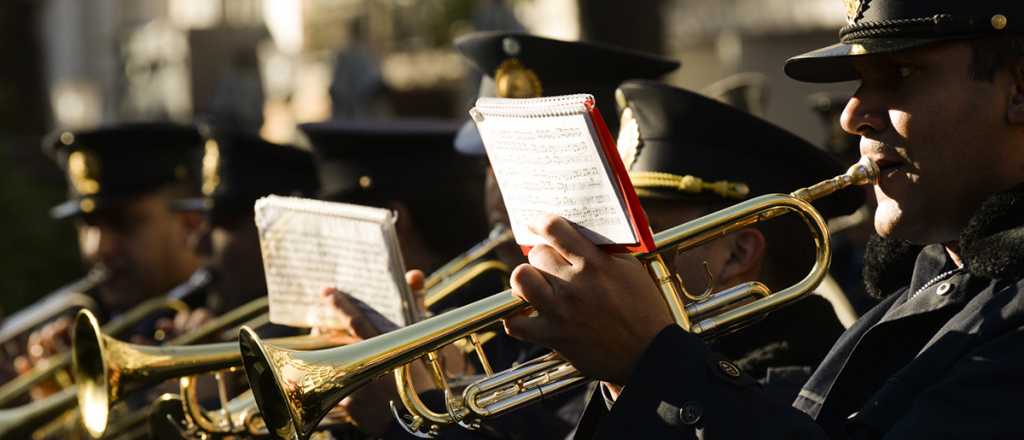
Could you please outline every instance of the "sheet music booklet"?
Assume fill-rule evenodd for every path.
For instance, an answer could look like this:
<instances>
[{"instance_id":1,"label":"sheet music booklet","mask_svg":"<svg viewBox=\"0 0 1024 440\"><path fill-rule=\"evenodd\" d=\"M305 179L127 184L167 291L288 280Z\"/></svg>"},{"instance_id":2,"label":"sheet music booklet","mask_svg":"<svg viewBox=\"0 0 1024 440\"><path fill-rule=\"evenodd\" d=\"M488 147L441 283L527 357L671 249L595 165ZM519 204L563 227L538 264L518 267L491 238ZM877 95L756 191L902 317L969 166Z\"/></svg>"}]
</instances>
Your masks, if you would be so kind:
<instances>
[{"instance_id":1,"label":"sheet music booklet","mask_svg":"<svg viewBox=\"0 0 1024 440\"><path fill-rule=\"evenodd\" d=\"M255 219L258 230L268 290L271 322L287 326L338 328L341 324L340 315L321 295L325 288L334 287L350 295L375 327L384 332L414 321L413 298L404 277L405 270L394 226L395 214L389 210L356 205L290 197L270 196L256 200Z\"/></svg>"},{"instance_id":2,"label":"sheet music booklet","mask_svg":"<svg viewBox=\"0 0 1024 440\"><path fill-rule=\"evenodd\" d=\"M529 99L480 98L470 113L479 131L505 203L517 243L527 252L530 247L542 243L541 239L526 228L528 224L534 223L547 213L559 215L574 223L588 239L610 252L648 252L654 250L653 235L617 149L591 95L579 94Z\"/></svg>"}]
</instances>

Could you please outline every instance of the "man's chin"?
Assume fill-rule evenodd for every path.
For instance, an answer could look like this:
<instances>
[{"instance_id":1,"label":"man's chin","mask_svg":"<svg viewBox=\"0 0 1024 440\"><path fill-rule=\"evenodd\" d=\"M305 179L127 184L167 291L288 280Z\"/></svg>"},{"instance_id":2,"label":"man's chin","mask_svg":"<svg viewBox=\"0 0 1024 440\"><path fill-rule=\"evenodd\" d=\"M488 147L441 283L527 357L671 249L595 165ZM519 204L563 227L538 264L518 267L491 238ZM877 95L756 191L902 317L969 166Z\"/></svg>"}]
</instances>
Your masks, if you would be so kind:
<instances>
[{"instance_id":1,"label":"man's chin","mask_svg":"<svg viewBox=\"0 0 1024 440\"><path fill-rule=\"evenodd\" d=\"M874 224L875 232L880 236L884 238L905 239L904 237L900 237L900 225L902 218L902 212L899 208L898 204L893 200L887 199L880 199L874 215Z\"/></svg>"}]
</instances>

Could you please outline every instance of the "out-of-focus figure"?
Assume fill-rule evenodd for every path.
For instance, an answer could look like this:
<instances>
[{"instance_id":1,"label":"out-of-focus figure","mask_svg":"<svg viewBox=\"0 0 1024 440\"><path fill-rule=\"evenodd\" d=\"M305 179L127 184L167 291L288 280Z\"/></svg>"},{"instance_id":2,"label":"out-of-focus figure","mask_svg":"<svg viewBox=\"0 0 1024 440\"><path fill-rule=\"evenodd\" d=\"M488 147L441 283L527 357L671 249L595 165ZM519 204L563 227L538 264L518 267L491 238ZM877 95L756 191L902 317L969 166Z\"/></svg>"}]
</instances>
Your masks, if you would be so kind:
<instances>
[{"instance_id":1,"label":"out-of-focus figure","mask_svg":"<svg viewBox=\"0 0 1024 440\"><path fill-rule=\"evenodd\" d=\"M617 144L653 230L657 232L694 219L758 195L787 192L842 173L841 165L826 153L794 135L763 120L690 91L648 81L628 81L619 88L621 127ZM716 342L715 347L754 376L765 381L780 401L791 402L812 368L818 364L843 330L836 312L849 313L850 305L841 297L836 299L812 295ZM810 239L797 239L805 226L794 215L745 228L683 253L669 253L663 256L693 293L722 290L747 281L760 281L773 289L791 285L803 278L814 259L815 246ZM847 192L821 201L817 206L826 219L848 214L860 207L864 199L858 192ZM701 130L714 124L720 130Z\"/></svg>"},{"instance_id":2,"label":"out-of-focus figure","mask_svg":"<svg viewBox=\"0 0 1024 440\"><path fill-rule=\"evenodd\" d=\"M338 53L334 62L334 71L330 86L330 93L333 119L358 119L379 116L380 100L386 91L378 57L369 43L365 18L353 18L349 25L349 36L345 48Z\"/></svg>"}]
</instances>

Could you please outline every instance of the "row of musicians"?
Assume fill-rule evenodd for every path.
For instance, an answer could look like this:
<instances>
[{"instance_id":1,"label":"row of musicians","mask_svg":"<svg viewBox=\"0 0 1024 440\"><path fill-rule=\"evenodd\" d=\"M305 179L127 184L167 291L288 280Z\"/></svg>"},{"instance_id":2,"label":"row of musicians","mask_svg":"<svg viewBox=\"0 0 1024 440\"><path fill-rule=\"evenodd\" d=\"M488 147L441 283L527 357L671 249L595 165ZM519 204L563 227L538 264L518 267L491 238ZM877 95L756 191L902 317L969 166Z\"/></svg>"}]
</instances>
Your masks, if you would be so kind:
<instances>
[{"instance_id":1,"label":"row of musicians","mask_svg":"<svg viewBox=\"0 0 1024 440\"><path fill-rule=\"evenodd\" d=\"M87 131L57 131L44 146L65 172L71 197L51 211L54 218L74 220L82 256L88 264L103 267L108 277L93 292L105 317L117 316L146 299L171 291L201 268L213 272L212 282L185 298L194 311L147 323L165 333L182 333L266 293L258 235L253 219L253 201L268 194L292 195L383 207L396 211L402 256L409 268L435 269L508 220L493 174L487 165L482 143L473 125L426 120L406 121L334 121L300 126L311 150L269 143L252 134L159 123L120 124ZM617 146L655 233L759 194L790 191L841 173L843 167L825 151L749 113L696 93L653 81L678 67L675 61L616 48L516 34L480 34L457 41L456 46L484 76L479 95L522 98L583 92L593 94L602 112L618 111L609 128L618 132ZM857 311L841 291L833 288L716 342L717 349L759 379L782 401L791 401L812 367L816 366ZM802 278L815 250L809 239L799 241L803 225L796 219L747 228L688 252L664 255L693 291L720 290L749 280L784 287ZM570 393L493 421L484 431L466 435L503 438L562 438L571 430L583 406L583 393ZM385 403L395 395L386 379L343 402L362 432L370 436L404 436L391 422ZM495 368L501 369L533 357L544 349L510 338L498 329L487 345ZM32 348L14 364L21 372L66 345L60 339L68 322L57 322L31 338ZM349 332L362 339L378 333L341 292L329 292L326 302L351 318ZM816 205L827 219L853 215L865 201L864 194L854 191L832 197ZM508 279L475 285L433 306L435 312L463 304L495 291ZM506 243L493 254L511 268L526 261L514 243ZM480 371L471 361L461 370Z\"/></svg>"}]
</instances>

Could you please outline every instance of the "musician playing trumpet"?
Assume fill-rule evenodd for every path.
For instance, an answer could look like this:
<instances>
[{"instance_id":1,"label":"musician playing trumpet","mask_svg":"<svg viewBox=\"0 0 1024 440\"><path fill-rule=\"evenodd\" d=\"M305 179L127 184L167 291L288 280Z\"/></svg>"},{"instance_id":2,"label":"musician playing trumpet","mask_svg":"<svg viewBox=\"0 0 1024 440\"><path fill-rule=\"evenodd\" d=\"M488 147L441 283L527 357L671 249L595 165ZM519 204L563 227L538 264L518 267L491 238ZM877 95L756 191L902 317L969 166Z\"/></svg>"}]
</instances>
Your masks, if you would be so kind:
<instances>
[{"instance_id":1,"label":"musician playing trumpet","mask_svg":"<svg viewBox=\"0 0 1024 440\"><path fill-rule=\"evenodd\" d=\"M1023 434L1016 409L1024 380L1024 335L1021 331L1024 280L1021 183L1024 177L1024 63L1020 33L1024 7L1016 2L987 2L862 0L848 2L848 24L841 32L841 43L788 60L786 73L799 80L822 82L856 80L860 84L841 117L845 130L861 136L860 154L875 161L882 171L874 190L879 203L873 221L880 236L925 245L911 274L901 274L905 282L855 323L839 340L802 389L792 406L770 402L746 373L710 350L702 340L676 326L648 275L634 258L602 253L563 219L551 218L533 227L549 244L532 249L529 265L518 266L512 277L513 290L537 309L537 316L519 316L507 322L511 333L553 347L583 371L612 385L609 402L593 398L576 434L578 438L1016 438Z\"/></svg>"},{"instance_id":2,"label":"musician playing trumpet","mask_svg":"<svg viewBox=\"0 0 1024 440\"><path fill-rule=\"evenodd\" d=\"M156 297L187 281L202 263L195 251L203 226L202 216L196 213L175 211L171 206L176 200L195 196L198 191L192 179L199 171L189 163L203 143L196 127L165 123L125 123L78 131L56 131L44 142L44 149L62 169L67 179L69 199L51 209L52 218L74 220L82 260L90 267L101 266L108 276L93 292L102 316L114 316L127 311L144 300ZM69 348L70 316L47 324L29 336L29 346L25 355L16 360L18 371L29 372L35 364ZM152 336L155 318L142 324L138 335ZM32 392L37 399L55 391L43 385ZM201 291L186 300L194 306L205 300Z\"/></svg>"}]
</instances>

